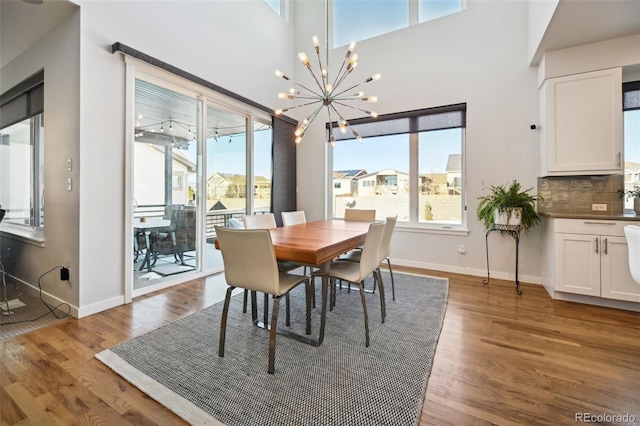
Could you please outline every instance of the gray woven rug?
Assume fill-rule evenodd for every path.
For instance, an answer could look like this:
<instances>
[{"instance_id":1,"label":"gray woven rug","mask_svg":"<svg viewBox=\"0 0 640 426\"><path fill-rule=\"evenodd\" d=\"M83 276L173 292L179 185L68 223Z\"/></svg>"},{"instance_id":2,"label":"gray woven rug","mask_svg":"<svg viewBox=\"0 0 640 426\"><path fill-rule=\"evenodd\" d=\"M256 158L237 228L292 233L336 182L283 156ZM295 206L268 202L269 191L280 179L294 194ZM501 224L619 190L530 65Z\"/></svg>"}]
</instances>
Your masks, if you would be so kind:
<instances>
[{"instance_id":1,"label":"gray woven rug","mask_svg":"<svg viewBox=\"0 0 640 426\"><path fill-rule=\"evenodd\" d=\"M385 272L387 315L384 325L380 320L379 294L366 294L371 341L369 349L365 347L362 307L358 291L339 290L335 310L328 312L324 343L316 348L280 335L276 341L276 370L274 375L267 374L268 331L252 326L250 313L242 314L242 296L234 296L231 302L227 329L225 358L217 355L222 302L95 355L96 357L130 382L192 424L261 425L417 425L446 308L448 280L395 273L396 301L392 302L389 276ZM304 285L292 291L292 330L302 334L304 330ZM313 312L313 333L318 334L320 304ZM285 304L281 303L279 326L284 328ZM319 281L316 295L320 302Z\"/></svg>"}]
</instances>

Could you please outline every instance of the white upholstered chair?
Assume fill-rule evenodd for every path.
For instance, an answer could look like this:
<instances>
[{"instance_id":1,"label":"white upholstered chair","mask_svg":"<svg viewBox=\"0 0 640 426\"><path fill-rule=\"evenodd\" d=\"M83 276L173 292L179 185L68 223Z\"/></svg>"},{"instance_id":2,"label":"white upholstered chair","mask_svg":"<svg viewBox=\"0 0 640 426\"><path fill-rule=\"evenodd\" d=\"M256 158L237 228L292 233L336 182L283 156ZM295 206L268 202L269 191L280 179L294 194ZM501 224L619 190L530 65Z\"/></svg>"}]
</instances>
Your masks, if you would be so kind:
<instances>
[{"instance_id":1,"label":"white upholstered chair","mask_svg":"<svg viewBox=\"0 0 640 426\"><path fill-rule=\"evenodd\" d=\"M379 263L380 265L379 251L385 227L385 222L377 222L370 224L363 247L360 262L352 262L336 261L331 263L330 268L327 274L330 279L338 279L352 284L358 286L360 292L364 315L365 335L365 343L368 348L370 341L369 336L368 315L367 311L363 281L369 274L374 273L378 274L378 280L380 283L380 301L382 322L384 322L386 311L384 297L384 286L379 276ZM333 304L335 301L335 285L331 284L331 297Z\"/></svg>"},{"instance_id":2,"label":"white upholstered chair","mask_svg":"<svg viewBox=\"0 0 640 426\"><path fill-rule=\"evenodd\" d=\"M297 211L281 212L282 221L284 226L296 225L297 224L306 223L306 219L305 212L301 210Z\"/></svg>"},{"instance_id":3,"label":"white upholstered chair","mask_svg":"<svg viewBox=\"0 0 640 426\"><path fill-rule=\"evenodd\" d=\"M273 297L273 305L271 317L270 334L268 357L268 373L273 374L275 370L275 349L279 303L282 296L288 296L289 292L299 284L305 282L306 304L306 333L311 334L310 280L307 276L290 274L279 270L269 230L260 229L254 230L225 228L216 226L216 233L223 259L225 278L229 286L226 293L222 315L219 346L219 356L223 358L225 349L226 326L231 295L234 288L241 288L255 292L262 292ZM253 322L257 321L254 303L253 316ZM287 314L287 325L289 325L289 319Z\"/></svg>"},{"instance_id":4,"label":"white upholstered chair","mask_svg":"<svg viewBox=\"0 0 640 426\"><path fill-rule=\"evenodd\" d=\"M629 263L630 270L632 277L637 284L640 285L640 226L632 225L626 225L624 229L628 247Z\"/></svg>"},{"instance_id":5,"label":"white upholstered chair","mask_svg":"<svg viewBox=\"0 0 640 426\"><path fill-rule=\"evenodd\" d=\"M380 247L380 251L379 255L381 264L386 259L390 275L392 288L392 300L395 300L395 287L392 269L389 257L390 255L390 244L397 220L397 216L386 218L386 223ZM361 250L353 250L340 257L339 260L359 262L362 254ZM374 278L374 292L375 290L375 285L376 281Z\"/></svg>"},{"instance_id":6,"label":"white upholstered chair","mask_svg":"<svg viewBox=\"0 0 640 426\"><path fill-rule=\"evenodd\" d=\"M277 227L274 213L264 213L266 214L246 215L244 217L244 223L245 229L273 229ZM302 265L296 263L283 261L277 261L278 267L281 271L290 272L301 267ZM267 323L268 301L268 295L265 294L264 299L265 303L264 318L264 322ZM245 290L243 308L243 312L246 312L247 298L247 293ZM287 295L287 313L289 310L289 300Z\"/></svg>"}]
</instances>

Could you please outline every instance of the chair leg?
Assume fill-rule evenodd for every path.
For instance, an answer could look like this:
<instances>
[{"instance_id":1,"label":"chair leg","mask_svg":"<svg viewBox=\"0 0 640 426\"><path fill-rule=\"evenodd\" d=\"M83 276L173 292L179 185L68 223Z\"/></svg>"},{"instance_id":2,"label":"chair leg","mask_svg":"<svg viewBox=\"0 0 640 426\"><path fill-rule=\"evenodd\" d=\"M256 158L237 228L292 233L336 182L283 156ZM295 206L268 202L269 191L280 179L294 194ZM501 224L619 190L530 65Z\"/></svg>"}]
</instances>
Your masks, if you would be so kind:
<instances>
[{"instance_id":1,"label":"chair leg","mask_svg":"<svg viewBox=\"0 0 640 426\"><path fill-rule=\"evenodd\" d=\"M249 291L246 289L244 290L243 299L243 308L242 312L245 313L247 312L248 293Z\"/></svg>"},{"instance_id":2,"label":"chair leg","mask_svg":"<svg viewBox=\"0 0 640 426\"><path fill-rule=\"evenodd\" d=\"M251 301L252 307L251 305L252 315L252 321L254 324L257 323L258 316L257 313L257 292L255 291L251 291Z\"/></svg>"},{"instance_id":3,"label":"chair leg","mask_svg":"<svg viewBox=\"0 0 640 426\"><path fill-rule=\"evenodd\" d=\"M379 268L374 271L374 275L377 276L377 280L379 281L380 295L381 317L381 322L384 323L386 316L386 304L384 292L384 286L383 284L381 272Z\"/></svg>"},{"instance_id":4,"label":"chair leg","mask_svg":"<svg viewBox=\"0 0 640 426\"><path fill-rule=\"evenodd\" d=\"M369 336L368 315L367 311L364 288L361 283L358 283L363 307L364 318L365 330L366 343L366 347L369 347L370 343Z\"/></svg>"},{"instance_id":5,"label":"chair leg","mask_svg":"<svg viewBox=\"0 0 640 426\"><path fill-rule=\"evenodd\" d=\"M219 343L219 356L224 358L225 342L226 326L229 307L231 296L232 291L235 287L229 287L227 290L224 304L221 322L220 334Z\"/></svg>"},{"instance_id":6,"label":"chair leg","mask_svg":"<svg viewBox=\"0 0 640 426\"><path fill-rule=\"evenodd\" d=\"M313 287L310 278L305 283L306 308L306 328L305 332L307 335L311 334L311 294Z\"/></svg>"},{"instance_id":7,"label":"chair leg","mask_svg":"<svg viewBox=\"0 0 640 426\"><path fill-rule=\"evenodd\" d=\"M268 323L268 319L269 299L269 295L266 293L264 293L264 301L263 318L263 322L265 325Z\"/></svg>"},{"instance_id":8,"label":"chair leg","mask_svg":"<svg viewBox=\"0 0 640 426\"><path fill-rule=\"evenodd\" d=\"M286 309L286 323L285 321L286 326L290 326L290 300L289 293L287 293L285 297Z\"/></svg>"},{"instance_id":9,"label":"chair leg","mask_svg":"<svg viewBox=\"0 0 640 426\"><path fill-rule=\"evenodd\" d=\"M279 308L280 296L274 296L270 334L269 347L268 372L270 374L274 374L275 368L275 349L277 330L277 321Z\"/></svg>"},{"instance_id":10,"label":"chair leg","mask_svg":"<svg viewBox=\"0 0 640 426\"><path fill-rule=\"evenodd\" d=\"M395 301L395 292L394 279L390 260L388 257L386 258L388 265L388 267L391 279L392 289L392 300Z\"/></svg>"}]
</instances>

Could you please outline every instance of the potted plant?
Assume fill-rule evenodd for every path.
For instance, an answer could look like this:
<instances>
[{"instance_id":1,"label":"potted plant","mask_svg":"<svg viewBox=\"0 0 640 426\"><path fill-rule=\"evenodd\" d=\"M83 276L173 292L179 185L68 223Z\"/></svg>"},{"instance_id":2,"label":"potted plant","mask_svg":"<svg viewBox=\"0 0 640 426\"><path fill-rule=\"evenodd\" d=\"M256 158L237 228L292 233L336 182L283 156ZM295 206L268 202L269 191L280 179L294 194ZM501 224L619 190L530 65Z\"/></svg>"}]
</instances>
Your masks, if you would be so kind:
<instances>
[{"instance_id":1,"label":"potted plant","mask_svg":"<svg viewBox=\"0 0 640 426\"><path fill-rule=\"evenodd\" d=\"M619 190L620 196L622 197L626 195L628 199L634 198L633 209L636 215L640 215L640 185L634 185L633 189L628 190L622 189Z\"/></svg>"},{"instance_id":2,"label":"potted plant","mask_svg":"<svg viewBox=\"0 0 640 426\"><path fill-rule=\"evenodd\" d=\"M484 225L486 229L494 228L496 224L501 225L519 225L521 230L527 231L541 221L537 213L535 207L535 203L538 199L542 201L542 197L528 193L534 188L523 190L520 183L515 179L507 187L507 184L497 186L491 185L487 188L490 192L489 194L478 198L480 202L477 208L477 217Z\"/></svg>"}]
</instances>

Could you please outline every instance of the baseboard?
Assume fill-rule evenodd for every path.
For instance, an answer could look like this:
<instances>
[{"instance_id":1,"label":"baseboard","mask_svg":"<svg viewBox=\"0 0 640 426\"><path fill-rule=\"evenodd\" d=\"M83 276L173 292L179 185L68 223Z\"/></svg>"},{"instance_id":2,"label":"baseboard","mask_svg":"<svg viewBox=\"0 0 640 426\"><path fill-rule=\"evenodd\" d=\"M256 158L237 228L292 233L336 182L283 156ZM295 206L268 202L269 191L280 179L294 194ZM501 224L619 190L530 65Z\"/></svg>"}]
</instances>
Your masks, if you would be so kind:
<instances>
[{"instance_id":1,"label":"baseboard","mask_svg":"<svg viewBox=\"0 0 640 426\"><path fill-rule=\"evenodd\" d=\"M486 269L479 269L469 268L462 266L444 265L425 262L412 261L396 259L391 258L392 267L395 265L401 266L435 270L444 272L461 274L481 277L484 279L488 278ZM490 271L490 278L511 281L515 281L515 274L511 273L496 271ZM540 276L519 275L519 279L520 283L534 284L541 285L542 281Z\"/></svg>"}]
</instances>

